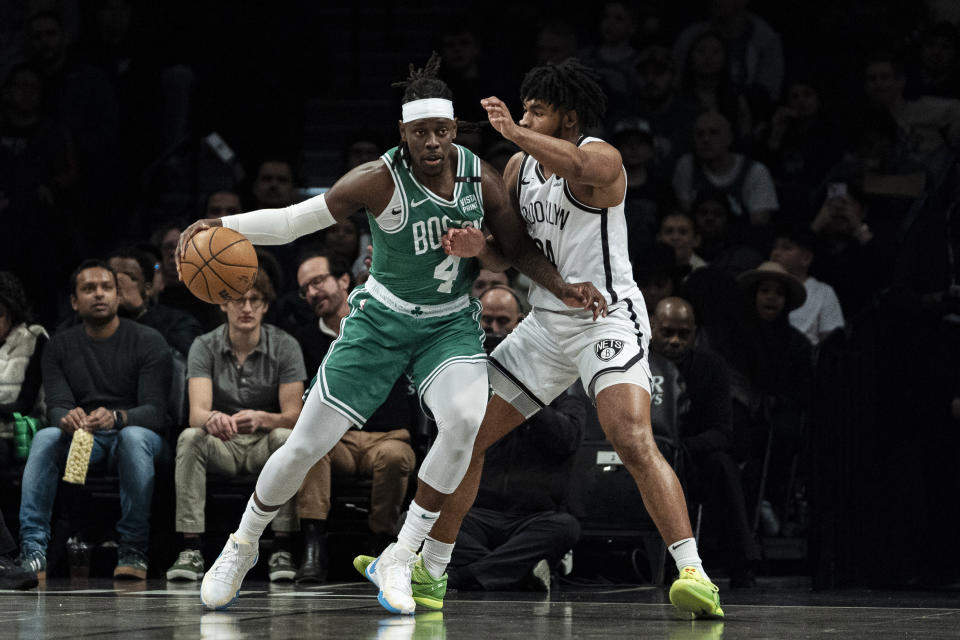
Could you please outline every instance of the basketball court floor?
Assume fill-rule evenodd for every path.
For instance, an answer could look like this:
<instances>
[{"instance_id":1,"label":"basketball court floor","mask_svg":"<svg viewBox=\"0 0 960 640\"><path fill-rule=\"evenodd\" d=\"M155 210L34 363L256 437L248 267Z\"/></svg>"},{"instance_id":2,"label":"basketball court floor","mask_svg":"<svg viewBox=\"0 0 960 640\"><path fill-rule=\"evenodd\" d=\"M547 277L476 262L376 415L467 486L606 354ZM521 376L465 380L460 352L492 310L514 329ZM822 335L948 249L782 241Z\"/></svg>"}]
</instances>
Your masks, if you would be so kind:
<instances>
[{"instance_id":1,"label":"basketball court floor","mask_svg":"<svg viewBox=\"0 0 960 640\"><path fill-rule=\"evenodd\" d=\"M140 583L88 580L53 579L39 589L24 592L0 591L0 638L22 640L49 638L121 638L125 640L162 638L218 640L296 638L377 639L535 639L625 638L685 640L774 638L780 640L826 636L838 638L960 638L960 593L848 591L813 592L799 579L762 579L757 590L734 592L721 588L727 619L721 622L682 620L667 602L664 588L622 585L601 588L561 587L549 595L524 593L449 593L442 612L423 612L407 617L390 615L378 605L372 585L361 582L338 582L306 588L260 582L247 583L239 601L226 611L209 613L200 603L197 584L177 584L156 580Z\"/></svg>"}]
</instances>

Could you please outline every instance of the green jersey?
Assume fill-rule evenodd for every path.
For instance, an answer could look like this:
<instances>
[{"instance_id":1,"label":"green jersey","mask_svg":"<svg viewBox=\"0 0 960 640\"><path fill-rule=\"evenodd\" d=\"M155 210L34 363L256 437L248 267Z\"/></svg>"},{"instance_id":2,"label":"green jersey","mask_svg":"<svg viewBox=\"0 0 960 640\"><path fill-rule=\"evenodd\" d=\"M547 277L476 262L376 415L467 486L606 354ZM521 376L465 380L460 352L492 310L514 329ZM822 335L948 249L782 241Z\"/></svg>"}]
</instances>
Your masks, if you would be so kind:
<instances>
[{"instance_id":1,"label":"green jersey","mask_svg":"<svg viewBox=\"0 0 960 640\"><path fill-rule=\"evenodd\" d=\"M417 305L440 305L456 300L469 292L479 269L477 259L446 255L440 240L449 228L471 227L482 228L483 208L481 181L481 163L477 156L464 147L455 144L457 162L453 198L449 200L440 197L418 181L407 162L395 162L398 146L386 152L381 158L389 169L395 186L393 197L383 212L367 212L371 220L371 232L374 248L370 275L398 298Z\"/></svg>"}]
</instances>

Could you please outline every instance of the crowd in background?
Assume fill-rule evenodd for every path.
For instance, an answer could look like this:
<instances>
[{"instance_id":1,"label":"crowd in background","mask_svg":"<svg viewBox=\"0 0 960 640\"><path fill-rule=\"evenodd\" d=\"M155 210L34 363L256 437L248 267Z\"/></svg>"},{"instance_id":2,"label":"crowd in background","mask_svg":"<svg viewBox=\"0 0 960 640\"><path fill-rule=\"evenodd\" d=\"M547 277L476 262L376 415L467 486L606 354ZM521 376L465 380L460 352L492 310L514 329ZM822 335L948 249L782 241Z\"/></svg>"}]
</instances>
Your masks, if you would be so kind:
<instances>
[{"instance_id":1,"label":"crowd in background","mask_svg":"<svg viewBox=\"0 0 960 640\"><path fill-rule=\"evenodd\" d=\"M719 358L727 424L711 426L692 383L676 425L689 468L718 468L742 486L722 499L740 501L749 533L809 539L810 571L821 584L867 583L902 586L960 576L955 559L936 577L923 567L921 547L957 533L958 518L935 499L957 490L960 446L960 287L955 256L960 239L956 213L960 135L960 10L945 2L778 2L745 0L604 2L571 19L544 2L441 13L442 20L418 25L423 38L383 55L404 38L388 28L392 20L421 18L389 3L326 12L308 2L238 10L232 3L164 3L164 9L131 0L37 1L4 6L0 23L0 307L0 465L15 475L32 520L18 523L25 556L45 543L56 482L36 495L37 478L19 473L27 454L17 448L14 413L63 430L63 415L52 410L53 354L70 354L68 339L101 311L78 283L78 264L113 275L118 317L158 332L190 381L187 420L162 406L142 436L162 435L152 454L159 468L177 469L177 525L186 552L200 548L188 539L203 532L202 515L180 509L182 449L198 450L200 433L250 436L243 446L274 450L263 434L292 426L294 383L308 388L348 290L365 279L369 234L363 213L293 245L259 252L267 289L232 310L202 303L177 280L174 253L180 230L193 219L294 204L396 143L399 94L388 85L437 50L461 120L484 121L480 98L498 94L519 119L518 83L528 68L576 56L596 71L607 96L606 119L596 134L619 148L628 180L626 203L631 259L654 325L655 344L683 375L694 376L692 346ZM291 370L270 370L281 399L218 400L216 384L202 409L232 416L249 409L287 418L214 421L195 415L196 378L217 381L215 337L252 316L279 336ZM385 118L315 122L309 105L341 100L388 102ZM147 573L143 517L125 512L118 529L123 565ZM295 505L309 541L323 535L331 489L328 468L315 485L313 503ZM516 150L488 128L457 139L499 168ZM294 548L281 544L269 567L280 576L325 572L322 548L303 548L315 565L296 568ZM378 430L416 429L416 408L399 382L390 412L397 419ZM762 555L746 541L738 546L745 586ZM333 19L350 26L355 38L316 38ZM370 535L387 535L397 496L379 522L371 513ZM320 152L337 159L331 172L306 170ZM377 87L358 81L357 67L386 80ZM401 449L403 482L418 461ZM525 284L509 274L520 314ZM705 462L711 451L723 452L731 462ZM289 353L302 354L307 366L289 364ZM103 443L106 461L120 444ZM310 258L325 260L311 276Z\"/></svg>"}]
</instances>

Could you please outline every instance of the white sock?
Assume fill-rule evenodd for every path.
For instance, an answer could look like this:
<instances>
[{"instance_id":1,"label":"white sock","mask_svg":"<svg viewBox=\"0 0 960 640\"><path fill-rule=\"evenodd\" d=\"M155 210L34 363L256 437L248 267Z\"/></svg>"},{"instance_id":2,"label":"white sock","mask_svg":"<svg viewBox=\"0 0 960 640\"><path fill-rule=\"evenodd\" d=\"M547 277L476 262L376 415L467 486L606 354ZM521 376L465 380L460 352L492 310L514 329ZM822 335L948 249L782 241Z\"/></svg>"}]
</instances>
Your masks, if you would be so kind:
<instances>
[{"instance_id":1,"label":"white sock","mask_svg":"<svg viewBox=\"0 0 960 640\"><path fill-rule=\"evenodd\" d=\"M695 538L688 538L679 540L667 546L676 564L678 571L682 571L684 567L690 566L694 567L708 580L710 580L703 568L701 559L699 556Z\"/></svg>"},{"instance_id":2,"label":"white sock","mask_svg":"<svg viewBox=\"0 0 960 640\"><path fill-rule=\"evenodd\" d=\"M252 496L251 496L244 511L239 527L235 534L241 542L256 544L266 528L276 515L278 510L267 512L262 511L256 504Z\"/></svg>"},{"instance_id":3,"label":"white sock","mask_svg":"<svg viewBox=\"0 0 960 640\"><path fill-rule=\"evenodd\" d=\"M417 553L421 545L429 533L441 512L428 512L414 501L410 505L404 524L397 538L397 543L414 553Z\"/></svg>"},{"instance_id":4,"label":"white sock","mask_svg":"<svg viewBox=\"0 0 960 640\"><path fill-rule=\"evenodd\" d=\"M430 575L435 579L440 578L445 572L447 567L451 561L452 553L455 543L443 543L428 536L424 542L421 554L424 566Z\"/></svg>"}]
</instances>

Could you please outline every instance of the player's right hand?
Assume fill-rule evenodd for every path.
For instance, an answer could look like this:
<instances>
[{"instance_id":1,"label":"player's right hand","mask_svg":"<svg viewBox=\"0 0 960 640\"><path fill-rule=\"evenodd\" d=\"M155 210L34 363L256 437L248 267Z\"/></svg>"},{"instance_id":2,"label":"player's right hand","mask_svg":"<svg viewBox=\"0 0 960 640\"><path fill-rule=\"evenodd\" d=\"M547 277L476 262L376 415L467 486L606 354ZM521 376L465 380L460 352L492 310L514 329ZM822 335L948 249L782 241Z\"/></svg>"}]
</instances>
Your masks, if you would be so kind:
<instances>
[{"instance_id":1,"label":"player's right hand","mask_svg":"<svg viewBox=\"0 0 960 640\"><path fill-rule=\"evenodd\" d=\"M511 139L510 135L514 128L519 126L513 119L505 103L495 96L492 96L481 100L481 105L486 111L491 126L507 139Z\"/></svg>"},{"instance_id":2,"label":"player's right hand","mask_svg":"<svg viewBox=\"0 0 960 640\"><path fill-rule=\"evenodd\" d=\"M486 237L481 230L471 227L465 227L463 228L451 228L447 232L441 239L442 246L446 254L467 258L480 256L487 249L487 242Z\"/></svg>"},{"instance_id":3,"label":"player's right hand","mask_svg":"<svg viewBox=\"0 0 960 640\"><path fill-rule=\"evenodd\" d=\"M180 236L175 256L178 277L182 282L181 262L184 256L187 245L191 238L202 230L212 227L217 227L222 226L220 218L211 218L209 219L201 219L196 221L183 230Z\"/></svg>"},{"instance_id":4,"label":"player's right hand","mask_svg":"<svg viewBox=\"0 0 960 640\"><path fill-rule=\"evenodd\" d=\"M594 321L601 316L606 317L608 313L606 297L590 282L582 282L578 283L564 283L561 289L560 299L569 306L574 307L579 307L592 312Z\"/></svg>"}]
</instances>

